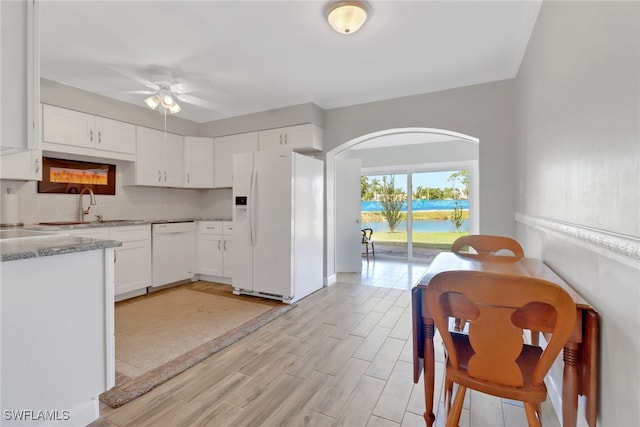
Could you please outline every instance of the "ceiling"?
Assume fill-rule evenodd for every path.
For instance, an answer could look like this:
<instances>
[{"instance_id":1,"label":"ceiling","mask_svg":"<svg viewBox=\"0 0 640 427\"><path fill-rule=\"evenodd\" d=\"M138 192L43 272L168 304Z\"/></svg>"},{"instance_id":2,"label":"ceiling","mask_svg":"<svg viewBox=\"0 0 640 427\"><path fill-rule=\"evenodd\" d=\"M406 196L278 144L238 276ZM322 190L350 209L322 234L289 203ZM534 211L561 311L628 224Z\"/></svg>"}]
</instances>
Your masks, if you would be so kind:
<instances>
[{"instance_id":1,"label":"ceiling","mask_svg":"<svg viewBox=\"0 0 640 427\"><path fill-rule=\"evenodd\" d=\"M192 96L208 101L207 109L180 101L182 109L178 116L198 123L310 102L327 109L511 78L516 76L542 1L455 1L370 1L371 17L359 32L348 36L335 33L324 19L325 2L300 0L294 1L67 1L43 0L40 4L41 36L41 77L142 106L147 95L122 92L148 90L135 76L158 82L158 69L171 73L171 83L192 82Z\"/></svg>"}]
</instances>

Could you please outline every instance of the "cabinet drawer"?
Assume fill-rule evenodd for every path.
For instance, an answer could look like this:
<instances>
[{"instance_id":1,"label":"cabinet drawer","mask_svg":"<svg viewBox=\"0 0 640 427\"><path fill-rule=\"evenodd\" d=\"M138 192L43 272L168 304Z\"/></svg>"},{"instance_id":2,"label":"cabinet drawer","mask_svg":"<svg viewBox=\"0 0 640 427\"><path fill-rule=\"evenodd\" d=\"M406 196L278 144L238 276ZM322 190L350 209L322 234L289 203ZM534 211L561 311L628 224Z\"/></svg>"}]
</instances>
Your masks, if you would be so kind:
<instances>
[{"instance_id":1,"label":"cabinet drawer","mask_svg":"<svg viewBox=\"0 0 640 427\"><path fill-rule=\"evenodd\" d=\"M223 234L223 223L220 221L202 221L198 223L198 231L197 229L198 234L214 234L219 235Z\"/></svg>"},{"instance_id":2,"label":"cabinet drawer","mask_svg":"<svg viewBox=\"0 0 640 427\"><path fill-rule=\"evenodd\" d=\"M110 239L124 242L128 241L147 240L151 240L151 228L149 224L141 226L137 225L130 226L112 227L110 230Z\"/></svg>"},{"instance_id":3,"label":"cabinet drawer","mask_svg":"<svg viewBox=\"0 0 640 427\"><path fill-rule=\"evenodd\" d=\"M110 235L108 227L97 227L95 228L75 229L63 230L59 231L58 234L66 234L71 236L91 238L110 240Z\"/></svg>"},{"instance_id":4,"label":"cabinet drawer","mask_svg":"<svg viewBox=\"0 0 640 427\"><path fill-rule=\"evenodd\" d=\"M223 225L223 234L226 236L232 236L233 234L233 223L231 222L224 222Z\"/></svg>"}]
</instances>

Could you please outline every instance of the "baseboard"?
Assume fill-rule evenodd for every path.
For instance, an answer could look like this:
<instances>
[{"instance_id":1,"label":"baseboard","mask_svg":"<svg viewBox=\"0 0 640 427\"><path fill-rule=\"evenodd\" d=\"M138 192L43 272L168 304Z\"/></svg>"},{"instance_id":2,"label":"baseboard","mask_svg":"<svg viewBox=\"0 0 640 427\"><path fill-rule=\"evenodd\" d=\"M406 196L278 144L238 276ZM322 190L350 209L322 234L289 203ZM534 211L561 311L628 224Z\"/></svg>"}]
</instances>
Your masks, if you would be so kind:
<instances>
[{"instance_id":1,"label":"baseboard","mask_svg":"<svg viewBox=\"0 0 640 427\"><path fill-rule=\"evenodd\" d=\"M337 282L337 278L335 274L334 274L324 278L323 282L323 286L326 287L327 287L336 283Z\"/></svg>"}]
</instances>

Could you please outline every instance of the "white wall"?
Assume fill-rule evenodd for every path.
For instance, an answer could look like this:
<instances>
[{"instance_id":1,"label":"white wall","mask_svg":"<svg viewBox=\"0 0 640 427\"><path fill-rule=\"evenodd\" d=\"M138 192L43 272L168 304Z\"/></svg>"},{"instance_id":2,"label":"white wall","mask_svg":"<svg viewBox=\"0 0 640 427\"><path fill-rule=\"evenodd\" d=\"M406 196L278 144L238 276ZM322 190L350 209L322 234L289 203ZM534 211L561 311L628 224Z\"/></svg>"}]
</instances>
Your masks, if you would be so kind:
<instances>
[{"instance_id":1,"label":"white wall","mask_svg":"<svg viewBox=\"0 0 640 427\"><path fill-rule=\"evenodd\" d=\"M640 4L636 2L544 2L516 81L517 87L517 209L519 221L517 235L528 255L541 258L585 297L600 314L600 386L599 425L620 427L640 425L640 261Z\"/></svg>"}]
</instances>

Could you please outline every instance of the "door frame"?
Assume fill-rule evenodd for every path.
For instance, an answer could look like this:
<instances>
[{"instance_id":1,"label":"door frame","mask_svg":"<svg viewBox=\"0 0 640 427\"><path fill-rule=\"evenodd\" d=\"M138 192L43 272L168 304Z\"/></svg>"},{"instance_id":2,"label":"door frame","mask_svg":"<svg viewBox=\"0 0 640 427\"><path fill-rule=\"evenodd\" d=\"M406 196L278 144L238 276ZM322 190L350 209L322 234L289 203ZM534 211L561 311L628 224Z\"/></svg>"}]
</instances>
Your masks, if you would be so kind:
<instances>
[{"instance_id":1,"label":"door frame","mask_svg":"<svg viewBox=\"0 0 640 427\"><path fill-rule=\"evenodd\" d=\"M336 222L335 195L336 187L335 164L335 156L357 145L375 138L405 133L414 133L437 134L454 138L466 140L472 143L479 144L479 139L469 135L447 130L434 128L412 127L406 128L398 128L390 129L374 132L357 137L345 142L330 150L326 154L326 213L325 218L326 260L325 283L329 285L336 282L336 249L335 245L336 239ZM479 216L479 202L477 202L478 206L474 208ZM475 200L478 200L480 194L477 191ZM476 173L479 177L479 169L477 166Z\"/></svg>"}]
</instances>

